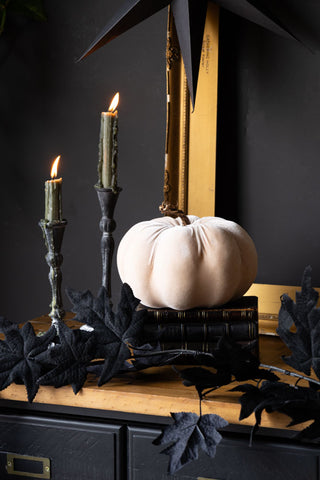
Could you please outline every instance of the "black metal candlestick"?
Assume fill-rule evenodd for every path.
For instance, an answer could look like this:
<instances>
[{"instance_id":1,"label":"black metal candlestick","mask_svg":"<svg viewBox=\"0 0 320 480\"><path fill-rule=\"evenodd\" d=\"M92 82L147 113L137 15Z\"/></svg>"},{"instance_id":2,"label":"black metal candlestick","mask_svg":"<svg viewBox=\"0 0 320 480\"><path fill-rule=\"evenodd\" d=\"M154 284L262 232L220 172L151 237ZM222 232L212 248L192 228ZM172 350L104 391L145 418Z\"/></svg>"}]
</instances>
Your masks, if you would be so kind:
<instances>
[{"instance_id":1,"label":"black metal candlestick","mask_svg":"<svg viewBox=\"0 0 320 480\"><path fill-rule=\"evenodd\" d=\"M65 312L63 309L63 305L61 291L62 277L61 268L60 268L63 261L63 257L61 253L61 249L64 231L68 221L64 220L57 222L49 222L42 219L39 223L43 233L48 252L45 257L48 265L50 267L49 276L49 281L51 286L52 296L52 300L50 305L51 309L49 315L52 320L52 324L58 327L59 322L63 320Z\"/></svg>"},{"instance_id":2,"label":"black metal candlestick","mask_svg":"<svg viewBox=\"0 0 320 480\"><path fill-rule=\"evenodd\" d=\"M114 250L114 240L112 234L116 227L116 223L113 217L115 208L121 189L120 187L115 190L103 188L95 187L97 193L102 215L100 222L100 229L102 233L101 242L102 270L102 285L106 288L109 299L111 299L111 276L112 262Z\"/></svg>"}]
</instances>

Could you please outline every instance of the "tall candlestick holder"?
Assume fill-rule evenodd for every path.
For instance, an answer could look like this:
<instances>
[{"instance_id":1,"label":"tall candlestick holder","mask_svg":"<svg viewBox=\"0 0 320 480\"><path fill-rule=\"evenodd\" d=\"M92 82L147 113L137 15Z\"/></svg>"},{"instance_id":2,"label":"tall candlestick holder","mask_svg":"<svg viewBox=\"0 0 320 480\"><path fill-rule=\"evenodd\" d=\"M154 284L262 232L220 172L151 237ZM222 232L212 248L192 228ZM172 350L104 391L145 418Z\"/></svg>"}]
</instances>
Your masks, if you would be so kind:
<instances>
[{"instance_id":1,"label":"tall candlestick holder","mask_svg":"<svg viewBox=\"0 0 320 480\"><path fill-rule=\"evenodd\" d=\"M95 188L97 193L102 215L100 222L100 229L102 233L101 242L102 272L102 284L106 289L109 299L111 299L111 278L112 262L114 250L114 242L113 233L116 227L116 223L114 219L114 211L121 189L117 187L116 189L100 188L96 186Z\"/></svg>"},{"instance_id":2,"label":"tall candlestick holder","mask_svg":"<svg viewBox=\"0 0 320 480\"><path fill-rule=\"evenodd\" d=\"M66 219L58 222L49 222L43 219L38 223L42 230L46 246L48 252L46 255L46 261L50 269L48 278L51 286L52 298L50 306L51 310L49 314L53 325L58 329L59 322L63 320L65 313L63 306L62 296L61 292L62 278L61 265L63 261L63 257L61 253L61 249L65 228L67 224Z\"/></svg>"}]
</instances>

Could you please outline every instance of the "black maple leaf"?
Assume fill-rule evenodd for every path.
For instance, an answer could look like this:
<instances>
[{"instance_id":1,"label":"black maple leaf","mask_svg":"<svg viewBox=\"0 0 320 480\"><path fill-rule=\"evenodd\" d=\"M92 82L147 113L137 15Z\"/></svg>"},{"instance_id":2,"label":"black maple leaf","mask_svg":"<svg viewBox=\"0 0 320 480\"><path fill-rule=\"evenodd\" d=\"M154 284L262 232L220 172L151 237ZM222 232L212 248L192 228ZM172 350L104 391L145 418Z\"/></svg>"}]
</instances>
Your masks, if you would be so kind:
<instances>
[{"instance_id":1,"label":"black maple leaf","mask_svg":"<svg viewBox=\"0 0 320 480\"><path fill-rule=\"evenodd\" d=\"M258 386L253 385L249 384L245 384L243 385L239 385L230 390L232 391L236 391L244 393L240 399L241 409L239 417L240 421L248 417L257 410L264 398L264 397ZM259 425L259 419L258 422Z\"/></svg>"},{"instance_id":2,"label":"black maple leaf","mask_svg":"<svg viewBox=\"0 0 320 480\"><path fill-rule=\"evenodd\" d=\"M222 337L218 342L217 349L213 352L214 358L214 365L218 372L228 372L235 377L236 381L243 381L251 379L267 379L272 381L279 379L276 375L268 370L260 368L260 361L258 357L252 353L252 348L255 341L245 345L241 345L233 341L226 337Z\"/></svg>"},{"instance_id":3,"label":"black maple leaf","mask_svg":"<svg viewBox=\"0 0 320 480\"><path fill-rule=\"evenodd\" d=\"M264 381L260 387L249 384L240 385L232 389L232 391L246 392L241 398L240 401L242 408L240 415L240 419L246 418L253 413L258 414L259 418L261 413L265 408L268 413L278 410L288 403L303 398L304 392L310 389L305 389L281 382Z\"/></svg>"},{"instance_id":4,"label":"black maple leaf","mask_svg":"<svg viewBox=\"0 0 320 480\"><path fill-rule=\"evenodd\" d=\"M240 399L241 407L239 420L249 417L254 412L256 422L251 431L250 444L251 445L253 436L260 426L263 411L272 412L284 405L293 390L292 386L279 382L271 382L265 381L260 387L249 384L240 385L230 390L244 393Z\"/></svg>"},{"instance_id":5,"label":"black maple leaf","mask_svg":"<svg viewBox=\"0 0 320 480\"><path fill-rule=\"evenodd\" d=\"M105 287L101 287L97 298L94 298L92 294L88 291L81 293L69 289L67 292L70 299L73 304L73 311L76 315L75 320L86 324L93 328L93 332L96 344L96 358L101 358L105 359L98 385L100 386L109 381L122 367L125 361L131 357L130 346L138 346L144 342L143 331L143 325L146 313L146 310L137 310L137 306L141 302L135 298L130 287L124 283L121 293L121 297L116 314L112 311Z\"/></svg>"},{"instance_id":6,"label":"black maple leaf","mask_svg":"<svg viewBox=\"0 0 320 480\"><path fill-rule=\"evenodd\" d=\"M12 383L24 384L26 388L29 402L32 402L39 389L37 381L44 371L44 366L48 360L48 348L50 344L56 336L56 331L54 327L51 327L48 332L41 336L36 335L32 326L29 322L23 325L21 330L17 324L14 324L2 317L0 319L0 331L5 334L5 340L0 341L0 390L4 389Z\"/></svg>"},{"instance_id":7,"label":"black maple leaf","mask_svg":"<svg viewBox=\"0 0 320 480\"><path fill-rule=\"evenodd\" d=\"M160 453L162 453L170 456L168 472L171 476L185 465L194 460L198 459L199 451L199 447L208 455L213 458L216 452L216 447L220 442L222 438L218 430L227 426L228 422L218 415L212 414L207 414L199 417L197 414L189 412L181 412L179 413L171 413L174 423L164 428L160 436L155 439L153 443L159 445L171 444Z\"/></svg>"},{"instance_id":8,"label":"black maple leaf","mask_svg":"<svg viewBox=\"0 0 320 480\"><path fill-rule=\"evenodd\" d=\"M101 286L97 297L95 298L92 293L88 290L81 292L76 291L70 288L65 290L73 306L72 310L76 315L73 320L88 325L97 331L104 330L104 320L107 315L113 315L109 297L105 288Z\"/></svg>"},{"instance_id":9,"label":"black maple leaf","mask_svg":"<svg viewBox=\"0 0 320 480\"><path fill-rule=\"evenodd\" d=\"M188 387L191 386L195 386L196 389L200 398L203 398L203 391L207 389L215 389L228 384L231 382L231 375L230 371L221 369L215 373L205 368L201 367L192 367L177 371L183 380L183 384Z\"/></svg>"},{"instance_id":10,"label":"black maple leaf","mask_svg":"<svg viewBox=\"0 0 320 480\"><path fill-rule=\"evenodd\" d=\"M311 424L298 433L295 438L300 440L315 441L319 442L320 438L320 393L312 388L299 387L296 391L294 398L290 401L286 401L278 410L291 418L291 421L288 426L295 426L308 421L313 420Z\"/></svg>"},{"instance_id":11,"label":"black maple leaf","mask_svg":"<svg viewBox=\"0 0 320 480\"><path fill-rule=\"evenodd\" d=\"M263 410L269 405L269 400L260 389L260 387L249 384L245 384L243 385L239 385L230 390L232 391L243 392L243 394L240 398L241 409L239 419L240 421L248 417L254 412L256 421L251 431L250 445L251 444L253 435L257 430L261 423L261 418Z\"/></svg>"},{"instance_id":12,"label":"black maple leaf","mask_svg":"<svg viewBox=\"0 0 320 480\"><path fill-rule=\"evenodd\" d=\"M75 395L81 389L86 380L87 374L87 366L94 357L95 353L95 340L93 335L89 332L78 330L70 330L62 321L59 325L59 343L54 344L49 350L50 362L53 367L49 371L39 378L38 383L42 385L51 385L57 388L62 386L71 384Z\"/></svg>"},{"instance_id":13,"label":"black maple leaf","mask_svg":"<svg viewBox=\"0 0 320 480\"><path fill-rule=\"evenodd\" d=\"M276 411L285 414L292 419L288 426L294 426L311 420L315 420L312 424L297 434L295 438L312 440L320 438L320 393L314 389L310 388L294 386L281 382L274 382L264 381L260 387L249 384L239 385L231 390L245 393L240 397L241 409L239 421L248 417L254 412L256 421L251 434L255 432L261 423L262 412L265 410L268 414Z\"/></svg>"},{"instance_id":14,"label":"black maple leaf","mask_svg":"<svg viewBox=\"0 0 320 480\"><path fill-rule=\"evenodd\" d=\"M320 309L316 307L319 294L311 287L311 266L305 268L303 276L301 292L296 292L296 303L286 294L281 297L281 308L279 314L279 325L276 332L292 352L292 356L283 357L284 361L295 369L304 373L310 375L312 366L319 379L320 377Z\"/></svg>"}]
</instances>

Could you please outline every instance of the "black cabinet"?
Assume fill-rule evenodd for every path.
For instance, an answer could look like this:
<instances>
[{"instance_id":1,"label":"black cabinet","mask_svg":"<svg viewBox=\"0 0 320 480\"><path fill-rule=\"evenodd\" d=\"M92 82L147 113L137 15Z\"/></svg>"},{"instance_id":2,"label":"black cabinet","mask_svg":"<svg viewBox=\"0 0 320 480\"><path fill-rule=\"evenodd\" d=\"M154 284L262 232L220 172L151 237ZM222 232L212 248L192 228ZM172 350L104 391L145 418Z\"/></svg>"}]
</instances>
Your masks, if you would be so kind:
<instances>
[{"instance_id":1,"label":"black cabinet","mask_svg":"<svg viewBox=\"0 0 320 480\"><path fill-rule=\"evenodd\" d=\"M199 460L183 467L174 477L167 474L168 457L159 453L164 448L152 446L152 440L158 436L160 431L152 429L129 427L128 442L128 480L226 480L319 480L319 469L320 449L314 448L307 448L286 442L276 441L265 438L258 438L254 441L253 446L249 447L249 435L236 435L237 439L229 432L218 447L216 457L212 459L204 454L200 455Z\"/></svg>"},{"instance_id":2,"label":"black cabinet","mask_svg":"<svg viewBox=\"0 0 320 480\"><path fill-rule=\"evenodd\" d=\"M3 412L0 416L0 480L13 480L46 478L56 480L249 480L320 480L319 469L320 449L315 447L307 447L276 436L258 436L249 448L249 435L230 428L223 435L223 442L218 446L216 457L212 459L201 453L199 460L186 466L173 476L167 474L168 457L160 454L162 447L153 445L152 441L160 432L160 424L167 421L158 417L147 417L127 414L125 419L121 413L97 412L93 410L83 415L83 410L71 409L75 414L57 412L50 406L47 412L37 412L37 407L33 405L33 412L19 411L19 410Z\"/></svg>"},{"instance_id":3,"label":"black cabinet","mask_svg":"<svg viewBox=\"0 0 320 480\"><path fill-rule=\"evenodd\" d=\"M33 416L5 415L0 415L0 480L8 479L12 480L26 478L48 478L54 480L121 480L120 447L120 433L122 426L97 423L93 421L75 421L71 419L39 418Z\"/></svg>"}]
</instances>

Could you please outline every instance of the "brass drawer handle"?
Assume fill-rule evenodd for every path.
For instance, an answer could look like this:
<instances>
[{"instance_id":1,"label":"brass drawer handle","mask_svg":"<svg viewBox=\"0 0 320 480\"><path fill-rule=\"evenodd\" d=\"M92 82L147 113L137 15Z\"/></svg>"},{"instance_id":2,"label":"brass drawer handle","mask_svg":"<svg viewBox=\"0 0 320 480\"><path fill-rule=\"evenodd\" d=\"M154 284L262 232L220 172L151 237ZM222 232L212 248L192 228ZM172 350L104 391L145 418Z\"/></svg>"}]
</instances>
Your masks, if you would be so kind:
<instances>
[{"instance_id":1,"label":"brass drawer handle","mask_svg":"<svg viewBox=\"0 0 320 480\"><path fill-rule=\"evenodd\" d=\"M7 460L6 465L7 471L9 475L13 475L25 477L30 477L40 479L51 479L50 470L50 459L42 457L37 457L15 454L11 453L7 453Z\"/></svg>"},{"instance_id":2,"label":"brass drawer handle","mask_svg":"<svg viewBox=\"0 0 320 480\"><path fill-rule=\"evenodd\" d=\"M217 479L203 477L198 477L197 480L219 480Z\"/></svg>"}]
</instances>

